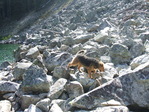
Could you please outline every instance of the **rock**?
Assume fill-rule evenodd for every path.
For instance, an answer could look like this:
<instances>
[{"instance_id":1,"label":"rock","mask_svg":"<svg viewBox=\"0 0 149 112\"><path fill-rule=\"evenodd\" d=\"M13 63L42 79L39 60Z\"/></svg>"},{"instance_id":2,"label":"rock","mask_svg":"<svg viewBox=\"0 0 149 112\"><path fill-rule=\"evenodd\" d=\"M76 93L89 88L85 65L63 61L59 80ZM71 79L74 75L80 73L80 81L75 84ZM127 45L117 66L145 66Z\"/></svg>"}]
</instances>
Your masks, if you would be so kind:
<instances>
[{"instance_id":1,"label":"rock","mask_svg":"<svg viewBox=\"0 0 149 112\"><path fill-rule=\"evenodd\" d=\"M131 57L134 58L141 55L145 52L145 47L142 43L142 42L139 41L141 40L135 40L135 44L130 48Z\"/></svg>"},{"instance_id":2,"label":"rock","mask_svg":"<svg viewBox=\"0 0 149 112\"><path fill-rule=\"evenodd\" d=\"M9 75L9 71L0 71L0 81L8 78L5 78Z\"/></svg>"},{"instance_id":3,"label":"rock","mask_svg":"<svg viewBox=\"0 0 149 112\"><path fill-rule=\"evenodd\" d=\"M56 66L58 67L55 67L53 72L53 76L57 78L63 78L68 79L69 78L69 74L67 69L65 67L61 66Z\"/></svg>"},{"instance_id":4,"label":"rock","mask_svg":"<svg viewBox=\"0 0 149 112\"><path fill-rule=\"evenodd\" d=\"M28 109L25 109L24 112L42 112L40 109L33 104L31 104Z\"/></svg>"},{"instance_id":5,"label":"rock","mask_svg":"<svg viewBox=\"0 0 149 112\"><path fill-rule=\"evenodd\" d=\"M21 62L17 62L14 68L13 75L16 81L17 80L22 80L23 78L23 76L24 72L33 64L31 62L27 63Z\"/></svg>"},{"instance_id":6,"label":"rock","mask_svg":"<svg viewBox=\"0 0 149 112\"><path fill-rule=\"evenodd\" d=\"M103 77L107 76L108 77L112 79L115 75L118 75L118 72L117 71L112 63L108 63L104 64L105 69L105 73L103 73Z\"/></svg>"},{"instance_id":7,"label":"rock","mask_svg":"<svg viewBox=\"0 0 149 112\"><path fill-rule=\"evenodd\" d=\"M38 55L40 55L40 53L37 47L32 47L34 48L30 48L27 53L26 56L28 58L32 60L36 58L37 58Z\"/></svg>"},{"instance_id":8,"label":"rock","mask_svg":"<svg viewBox=\"0 0 149 112\"><path fill-rule=\"evenodd\" d=\"M12 106L10 101L6 100L1 100L0 103L0 111L3 112L11 112L11 108Z\"/></svg>"},{"instance_id":9,"label":"rock","mask_svg":"<svg viewBox=\"0 0 149 112\"><path fill-rule=\"evenodd\" d=\"M78 77L77 78L76 80L83 86L84 90L84 91L88 91L90 88L95 87L97 86L95 85L98 85L96 81L96 80L89 78L87 73L83 72L84 73L77 72L74 74ZM93 75L93 77L94 77L94 76Z\"/></svg>"},{"instance_id":10,"label":"rock","mask_svg":"<svg viewBox=\"0 0 149 112\"><path fill-rule=\"evenodd\" d=\"M70 62L71 58L71 54L67 52L49 52L45 51L43 55L44 55L45 59L44 57L44 60L43 60L46 67L49 71L53 71L53 69L57 66L67 66L68 62Z\"/></svg>"},{"instance_id":11,"label":"rock","mask_svg":"<svg viewBox=\"0 0 149 112\"><path fill-rule=\"evenodd\" d=\"M121 65L123 64L119 65L118 66L117 64L116 69L118 73L118 77L119 76L126 74L130 72L132 72L131 67L129 65L125 64ZM117 76L116 74L115 76ZM115 77L114 76L114 78L115 78Z\"/></svg>"},{"instance_id":12,"label":"rock","mask_svg":"<svg viewBox=\"0 0 149 112\"><path fill-rule=\"evenodd\" d=\"M98 31L100 31L107 27L112 28L113 25L107 20L103 20L99 26L98 27Z\"/></svg>"},{"instance_id":13,"label":"rock","mask_svg":"<svg viewBox=\"0 0 149 112\"><path fill-rule=\"evenodd\" d=\"M58 99L54 99L56 100L52 100L51 105L56 104L58 104L61 109L65 112L66 108L65 107L66 100Z\"/></svg>"},{"instance_id":14,"label":"rock","mask_svg":"<svg viewBox=\"0 0 149 112\"><path fill-rule=\"evenodd\" d=\"M142 40L143 42L143 43L147 40L149 40L149 32L147 31L145 32L140 34L138 38Z\"/></svg>"},{"instance_id":15,"label":"rock","mask_svg":"<svg viewBox=\"0 0 149 112\"><path fill-rule=\"evenodd\" d=\"M36 104L39 100L40 102L40 97L37 95L22 95L21 98L21 107L23 110L27 108L32 104Z\"/></svg>"},{"instance_id":16,"label":"rock","mask_svg":"<svg viewBox=\"0 0 149 112\"><path fill-rule=\"evenodd\" d=\"M28 70L27 69L25 73L24 73L22 85L22 90L25 92L31 93L32 92L41 93L50 91L49 90L49 89L53 82L52 77L51 79L49 78L48 77L45 71L43 71L45 70L41 68L36 65L33 65L29 67Z\"/></svg>"},{"instance_id":17,"label":"rock","mask_svg":"<svg viewBox=\"0 0 149 112\"><path fill-rule=\"evenodd\" d=\"M27 52L30 47L31 46L26 45L22 44L24 45L19 46L17 50L14 51L14 57L17 62L21 60L21 59L25 59L25 56Z\"/></svg>"},{"instance_id":18,"label":"rock","mask_svg":"<svg viewBox=\"0 0 149 112\"><path fill-rule=\"evenodd\" d=\"M106 45L101 46L99 47L97 52L99 52L100 56L107 56L109 53L110 47Z\"/></svg>"},{"instance_id":19,"label":"rock","mask_svg":"<svg viewBox=\"0 0 149 112\"><path fill-rule=\"evenodd\" d=\"M48 112L49 110L50 105L51 101L49 98L44 98L46 99L43 99L38 102L37 102L36 106L40 109L45 112Z\"/></svg>"},{"instance_id":20,"label":"rock","mask_svg":"<svg viewBox=\"0 0 149 112\"><path fill-rule=\"evenodd\" d=\"M37 65L45 70L45 72L49 72L48 71L44 64L42 55L38 55L36 59L34 59L33 64Z\"/></svg>"},{"instance_id":21,"label":"rock","mask_svg":"<svg viewBox=\"0 0 149 112\"><path fill-rule=\"evenodd\" d=\"M49 112L64 112L62 110L58 105L58 103L57 105L56 103L52 105Z\"/></svg>"},{"instance_id":22,"label":"rock","mask_svg":"<svg viewBox=\"0 0 149 112\"><path fill-rule=\"evenodd\" d=\"M121 106L123 105L119 102L112 99L113 100L110 100L106 102L101 103L102 106Z\"/></svg>"},{"instance_id":23,"label":"rock","mask_svg":"<svg viewBox=\"0 0 149 112\"><path fill-rule=\"evenodd\" d=\"M100 59L103 63L111 63L111 59L110 56L101 56Z\"/></svg>"},{"instance_id":24,"label":"rock","mask_svg":"<svg viewBox=\"0 0 149 112\"><path fill-rule=\"evenodd\" d=\"M65 86L67 82L67 80L63 78L61 78L57 80L54 84L54 86L53 84L50 88L50 90L47 96L47 97L51 99L56 99L60 97L60 96L63 92L65 88Z\"/></svg>"},{"instance_id":25,"label":"rock","mask_svg":"<svg viewBox=\"0 0 149 112\"><path fill-rule=\"evenodd\" d=\"M88 41L88 40L93 38L95 36L92 34L85 34L87 35L82 35L78 36L75 38L74 39L75 44L77 44L82 43L82 44Z\"/></svg>"},{"instance_id":26,"label":"rock","mask_svg":"<svg viewBox=\"0 0 149 112\"><path fill-rule=\"evenodd\" d=\"M101 33L101 32L94 37L94 41L100 43L104 43L104 42L108 37L108 33Z\"/></svg>"},{"instance_id":27,"label":"rock","mask_svg":"<svg viewBox=\"0 0 149 112\"><path fill-rule=\"evenodd\" d=\"M145 50L148 54L149 52L149 40L146 40L144 44L145 48Z\"/></svg>"},{"instance_id":28,"label":"rock","mask_svg":"<svg viewBox=\"0 0 149 112\"><path fill-rule=\"evenodd\" d=\"M7 61L4 62L0 65L0 69L8 68L6 67L12 64L11 63Z\"/></svg>"},{"instance_id":29,"label":"rock","mask_svg":"<svg viewBox=\"0 0 149 112\"><path fill-rule=\"evenodd\" d=\"M130 52L128 51L128 47L125 46L121 44L117 44L117 43L113 45L112 46L110 50L110 56L113 63L116 64L129 63L131 58Z\"/></svg>"},{"instance_id":30,"label":"rock","mask_svg":"<svg viewBox=\"0 0 149 112\"><path fill-rule=\"evenodd\" d=\"M68 85L67 83L66 90L69 95L69 97L70 97L74 98L84 93L83 87L79 82L75 81L71 81Z\"/></svg>"},{"instance_id":31,"label":"rock","mask_svg":"<svg viewBox=\"0 0 149 112\"><path fill-rule=\"evenodd\" d=\"M132 70L139 66L140 65L145 63L148 62L149 58L149 54L146 54L139 56L133 59L131 63L130 64Z\"/></svg>"},{"instance_id":32,"label":"rock","mask_svg":"<svg viewBox=\"0 0 149 112\"><path fill-rule=\"evenodd\" d=\"M114 100L119 102L123 105L130 106L134 106L135 104L137 108L138 107L149 108L149 106L147 98L149 94L149 92L145 90L148 88L149 84L148 79L149 81L149 75L148 77L149 69L149 62L146 63L138 67L133 71L106 83L106 84L103 85L91 91L80 96L69 102L70 105L72 109L72 107L76 107L82 109L92 109L101 106L102 103L111 100L109 99L114 99Z\"/></svg>"},{"instance_id":33,"label":"rock","mask_svg":"<svg viewBox=\"0 0 149 112\"><path fill-rule=\"evenodd\" d=\"M77 52L83 49L83 45L80 43L78 44L76 44L71 47L70 53L75 55Z\"/></svg>"},{"instance_id":34,"label":"rock","mask_svg":"<svg viewBox=\"0 0 149 112\"><path fill-rule=\"evenodd\" d=\"M88 111L84 110L74 111L75 112L129 112L129 109L127 107L123 106L106 106L104 107L99 107L93 110Z\"/></svg>"},{"instance_id":35,"label":"rock","mask_svg":"<svg viewBox=\"0 0 149 112\"><path fill-rule=\"evenodd\" d=\"M17 91L20 85L20 84L14 82L6 81L0 81L0 94L3 94L12 92L13 93Z\"/></svg>"},{"instance_id":36,"label":"rock","mask_svg":"<svg viewBox=\"0 0 149 112\"><path fill-rule=\"evenodd\" d=\"M8 100L12 102L15 101L15 97L16 99L15 94L16 93L8 93L4 95L3 94L3 98Z\"/></svg>"},{"instance_id":37,"label":"rock","mask_svg":"<svg viewBox=\"0 0 149 112\"><path fill-rule=\"evenodd\" d=\"M92 22L97 20L96 13L96 11L92 11L88 13L85 17L86 21L88 22Z\"/></svg>"},{"instance_id":38,"label":"rock","mask_svg":"<svg viewBox=\"0 0 149 112\"><path fill-rule=\"evenodd\" d=\"M71 46L74 45L74 39L71 37L63 37L65 38L61 40L61 43L65 45Z\"/></svg>"},{"instance_id":39,"label":"rock","mask_svg":"<svg viewBox=\"0 0 149 112\"><path fill-rule=\"evenodd\" d=\"M87 27L87 31L90 32L97 32L97 30L99 26L100 25L97 24L93 25L89 25L91 26Z\"/></svg>"}]
</instances>

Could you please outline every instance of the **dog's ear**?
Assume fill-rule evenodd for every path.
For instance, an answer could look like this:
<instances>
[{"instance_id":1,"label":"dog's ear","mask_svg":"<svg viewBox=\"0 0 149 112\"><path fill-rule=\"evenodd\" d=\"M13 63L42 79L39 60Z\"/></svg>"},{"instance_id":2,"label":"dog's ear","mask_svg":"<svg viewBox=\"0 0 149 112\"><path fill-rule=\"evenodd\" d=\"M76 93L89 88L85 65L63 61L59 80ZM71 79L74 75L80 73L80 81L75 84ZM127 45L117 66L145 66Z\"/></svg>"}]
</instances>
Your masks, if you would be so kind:
<instances>
[{"instance_id":1,"label":"dog's ear","mask_svg":"<svg viewBox=\"0 0 149 112\"><path fill-rule=\"evenodd\" d=\"M84 54L88 51L86 50L81 50L77 52L76 55L79 54L85 55Z\"/></svg>"}]
</instances>

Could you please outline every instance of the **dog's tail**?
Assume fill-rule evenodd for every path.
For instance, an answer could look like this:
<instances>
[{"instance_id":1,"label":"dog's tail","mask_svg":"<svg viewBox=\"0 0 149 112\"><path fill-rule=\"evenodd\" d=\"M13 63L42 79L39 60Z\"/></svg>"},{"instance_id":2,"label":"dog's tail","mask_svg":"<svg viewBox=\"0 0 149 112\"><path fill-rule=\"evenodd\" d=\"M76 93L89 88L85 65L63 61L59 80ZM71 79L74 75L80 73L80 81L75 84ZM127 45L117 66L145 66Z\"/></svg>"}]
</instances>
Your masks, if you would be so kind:
<instances>
[{"instance_id":1,"label":"dog's tail","mask_svg":"<svg viewBox=\"0 0 149 112\"><path fill-rule=\"evenodd\" d=\"M81 50L77 52L76 55L81 54L83 55L86 54L87 50Z\"/></svg>"}]
</instances>

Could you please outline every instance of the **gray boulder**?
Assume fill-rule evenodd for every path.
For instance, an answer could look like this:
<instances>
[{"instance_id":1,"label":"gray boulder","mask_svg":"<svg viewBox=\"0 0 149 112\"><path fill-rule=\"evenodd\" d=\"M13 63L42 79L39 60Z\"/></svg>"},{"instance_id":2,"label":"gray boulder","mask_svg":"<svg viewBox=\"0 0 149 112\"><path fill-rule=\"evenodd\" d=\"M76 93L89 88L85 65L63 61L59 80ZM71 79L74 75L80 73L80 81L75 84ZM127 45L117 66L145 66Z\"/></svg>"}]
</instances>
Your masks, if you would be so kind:
<instances>
[{"instance_id":1,"label":"gray boulder","mask_svg":"<svg viewBox=\"0 0 149 112\"><path fill-rule=\"evenodd\" d=\"M21 107L23 110L27 108L32 104L36 104L39 100L40 102L40 97L37 95L22 95L21 98Z\"/></svg>"},{"instance_id":2,"label":"gray boulder","mask_svg":"<svg viewBox=\"0 0 149 112\"><path fill-rule=\"evenodd\" d=\"M63 37L65 38L61 40L61 42L62 44L70 46L70 45L74 45L74 39L71 37Z\"/></svg>"},{"instance_id":3,"label":"gray boulder","mask_svg":"<svg viewBox=\"0 0 149 112\"><path fill-rule=\"evenodd\" d=\"M138 40L135 40L135 42L131 48L130 49L131 57L134 58L141 55L145 52L145 47L142 42L143 41Z\"/></svg>"},{"instance_id":4,"label":"gray boulder","mask_svg":"<svg viewBox=\"0 0 149 112\"><path fill-rule=\"evenodd\" d=\"M37 57L40 53L38 49L38 47L32 47L34 48L30 48L27 52L26 57L32 60L36 58L37 58Z\"/></svg>"},{"instance_id":5,"label":"gray boulder","mask_svg":"<svg viewBox=\"0 0 149 112\"><path fill-rule=\"evenodd\" d=\"M87 34L85 35L80 35L75 38L74 39L75 44L77 44L82 43L82 44L86 42L90 39L94 38L94 35L92 34Z\"/></svg>"},{"instance_id":6,"label":"gray boulder","mask_svg":"<svg viewBox=\"0 0 149 112\"><path fill-rule=\"evenodd\" d=\"M148 81L149 77L148 72L149 74L149 62L146 63L138 67L133 71L106 83L106 84L103 85L87 93L80 96L69 102L69 103L71 107L75 107L83 109L92 109L96 107L102 106L102 103L108 101L112 99L119 102L123 105L129 106L138 105L139 107L148 108L149 108L148 98L149 94L149 91L145 91L147 90L145 89L149 87L149 83Z\"/></svg>"},{"instance_id":7,"label":"gray boulder","mask_svg":"<svg viewBox=\"0 0 149 112\"><path fill-rule=\"evenodd\" d=\"M48 92L50 87L51 86L53 82L52 77L51 79L49 78L48 77L45 71L43 71L45 70L35 65L33 65L29 67L24 74L23 77L22 90L25 92L30 92L28 93L35 92L41 93L44 92Z\"/></svg>"},{"instance_id":8,"label":"gray boulder","mask_svg":"<svg viewBox=\"0 0 149 112\"><path fill-rule=\"evenodd\" d=\"M65 67L61 66L56 66L58 67L55 67L53 72L53 76L57 78L64 78L68 79L69 78L69 74L67 69Z\"/></svg>"},{"instance_id":9,"label":"gray boulder","mask_svg":"<svg viewBox=\"0 0 149 112\"><path fill-rule=\"evenodd\" d=\"M32 65L31 61L30 63L18 62L17 62L13 72L13 77L14 75L15 80L22 80L23 78L23 76L24 72Z\"/></svg>"},{"instance_id":10,"label":"gray boulder","mask_svg":"<svg viewBox=\"0 0 149 112\"><path fill-rule=\"evenodd\" d=\"M56 99L60 97L60 96L64 91L67 81L66 79L62 78L58 79L54 84L54 85L51 86L50 89L49 93L48 93L47 97L51 99Z\"/></svg>"},{"instance_id":11,"label":"gray boulder","mask_svg":"<svg viewBox=\"0 0 149 112\"><path fill-rule=\"evenodd\" d=\"M88 77L88 74L84 72L80 73L81 72L77 72L74 74L76 77L77 78L73 80L78 81L83 87L85 92L86 91L87 91L96 87L99 85L97 81ZM93 78L95 77L94 75Z\"/></svg>"},{"instance_id":12,"label":"gray boulder","mask_svg":"<svg viewBox=\"0 0 149 112\"><path fill-rule=\"evenodd\" d=\"M67 62L70 62L71 58L71 54L67 52L50 52L46 51L43 53L44 57L43 61L46 67L49 71L53 71L53 69L57 66L65 66L69 63Z\"/></svg>"},{"instance_id":13,"label":"gray boulder","mask_svg":"<svg viewBox=\"0 0 149 112\"><path fill-rule=\"evenodd\" d=\"M49 98L44 98L46 99L43 99L38 102L37 102L36 106L40 109L45 112L48 112L49 110L50 105L51 101Z\"/></svg>"},{"instance_id":14,"label":"gray boulder","mask_svg":"<svg viewBox=\"0 0 149 112\"><path fill-rule=\"evenodd\" d=\"M83 87L79 82L75 81L71 81L68 85L67 83L66 90L69 95L69 97L74 98L78 96L83 94L84 92Z\"/></svg>"},{"instance_id":15,"label":"gray boulder","mask_svg":"<svg viewBox=\"0 0 149 112\"><path fill-rule=\"evenodd\" d=\"M129 48L124 45L116 43L117 44L112 45L112 46L109 53L110 53L110 56L113 63L116 64L129 63L131 58L131 55L128 49Z\"/></svg>"},{"instance_id":16,"label":"gray boulder","mask_svg":"<svg viewBox=\"0 0 149 112\"><path fill-rule=\"evenodd\" d=\"M0 94L3 94L12 92L16 92L18 89L20 85L20 84L14 82L6 81L0 81Z\"/></svg>"}]
</instances>

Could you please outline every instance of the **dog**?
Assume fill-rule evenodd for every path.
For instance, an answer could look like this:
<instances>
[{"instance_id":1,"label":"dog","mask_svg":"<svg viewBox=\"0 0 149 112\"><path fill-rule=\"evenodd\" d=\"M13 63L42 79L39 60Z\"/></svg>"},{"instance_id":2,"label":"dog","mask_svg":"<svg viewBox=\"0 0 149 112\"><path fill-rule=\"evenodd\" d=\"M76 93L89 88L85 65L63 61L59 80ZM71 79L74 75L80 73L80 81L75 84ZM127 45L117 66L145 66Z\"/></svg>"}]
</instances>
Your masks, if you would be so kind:
<instances>
[{"instance_id":1,"label":"dog","mask_svg":"<svg viewBox=\"0 0 149 112\"><path fill-rule=\"evenodd\" d=\"M72 60L70 63L68 63L67 67L77 66L78 70L82 72L80 68L83 67L86 69L88 74L89 74L89 78L93 78L92 75L96 73L96 70L100 70L98 71L102 72L106 71L104 69L104 63L103 62L91 57L89 57L83 54L83 51L79 51L76 55Z\"/></svg>"}]
</instances>

